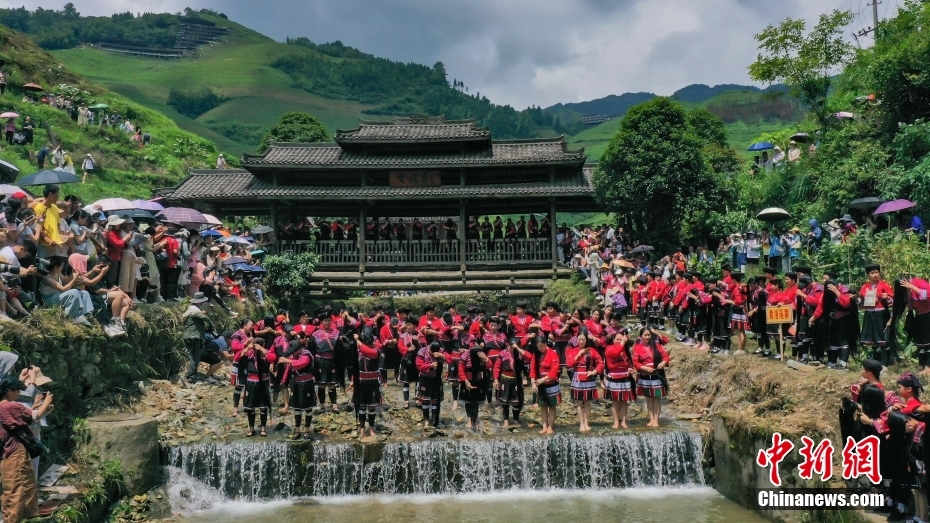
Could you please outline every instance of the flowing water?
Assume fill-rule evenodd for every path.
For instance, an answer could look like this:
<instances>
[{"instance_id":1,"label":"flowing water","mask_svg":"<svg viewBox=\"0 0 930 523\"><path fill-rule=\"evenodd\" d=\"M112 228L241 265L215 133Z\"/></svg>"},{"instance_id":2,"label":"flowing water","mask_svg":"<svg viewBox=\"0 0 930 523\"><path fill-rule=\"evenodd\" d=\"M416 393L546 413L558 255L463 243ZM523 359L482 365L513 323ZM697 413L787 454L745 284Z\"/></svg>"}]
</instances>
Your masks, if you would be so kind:
<instances>
[{"instance_id":1,"label":"flowing water","mask_svg":"<svg viewBox=\"0 0 930 523\"><path fill-rule=\"evenodd\" d=\"M419 523L549 521L641 521L752 522L764 520L729 501L704 484L700 435L681 431L668 431L595 437L563 435L514 439L437 439L408 443L369 444L289 444L285 442L208 444L172 448L169 453L169 495L174 513L185 523L214 521L259 523L309 521L368 523L415 520Z\"/></svg>"},{"instance_id":2,"label":"flowing water","mask_svg":"<svg viewBox=\"0 0 930 523\"><path fill-rule=\"evenodd\" d=\"M186 486L184 480L176 476L177 488L172 489L172 499L183 489L189 499L185 504L173 503L177 523L301 523L315 521L330 523L398 523L412 521L419 523L541 523L607 522L640 523L690 522L699 523L767 523L765 519L725 498L709 487L652 487L587 491L581 490L523 491L448 495L403 495L347 496L261 502L224 501L214 493L190 493L198 487Z\"/></svg>"},{"instance_id":3,"label":"flowing water","mask_svg":"<svg viewBox=\"0 0 930 523\"><path fill-rule=\"evenodd\" d=\"M681 430L597 437L582 437L567 435L513 439L435 439L417 442L362 445L351 443L304 445L281 442L205 444L171 448L168 464L177 467L231 498L252 501L307 496L339 496L361 494L444 494L490 492L505 490L595 489L704 484L700 435Z\"/></svg>"}]
</instances>

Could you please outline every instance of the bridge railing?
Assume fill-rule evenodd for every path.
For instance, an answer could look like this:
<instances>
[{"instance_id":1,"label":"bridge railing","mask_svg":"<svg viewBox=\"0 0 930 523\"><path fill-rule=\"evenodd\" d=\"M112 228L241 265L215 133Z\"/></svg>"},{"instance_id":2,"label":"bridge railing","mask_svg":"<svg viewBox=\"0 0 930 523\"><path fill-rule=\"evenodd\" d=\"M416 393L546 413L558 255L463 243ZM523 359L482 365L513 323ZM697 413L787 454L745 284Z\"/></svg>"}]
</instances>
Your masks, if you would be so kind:
<instances>
[{"instance_id":1,"label":"bridge railing","mask_svg":"<svg viewBox=\"0 0 930 523\"><path fill-rule=\"evenodd\" d=\"M365 240L365 266L459 266L462 261L459 240ZM529 239L465 240L465 263L482 263L537 264L553 259L550 239ZM347 240L340 241L330 240L316 241L310 240L281 241L271 250L275 252L292 251L296 253L313 252L320 256L320 267L346 267L359 265L359 251L356 242Z\"/></svg>"}]
</instances>

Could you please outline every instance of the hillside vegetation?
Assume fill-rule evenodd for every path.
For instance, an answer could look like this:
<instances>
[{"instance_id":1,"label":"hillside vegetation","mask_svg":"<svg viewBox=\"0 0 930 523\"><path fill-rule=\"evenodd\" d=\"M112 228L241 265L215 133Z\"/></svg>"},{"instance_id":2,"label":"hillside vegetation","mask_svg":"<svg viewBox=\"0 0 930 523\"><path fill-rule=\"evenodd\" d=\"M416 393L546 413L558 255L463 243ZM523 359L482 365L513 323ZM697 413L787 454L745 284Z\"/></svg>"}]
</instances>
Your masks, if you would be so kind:
<instances>
[{"instance_id":1,"label":"hillside vegetation","mask_svg":"<svg viewBox=\"0 0 930 523\"><path fill-rule=\"evenodd\" d=\"M742 89L733 91L721 91L706 99L696 102L677 100L685 109L703 108L720 117L726 128L729 142L739 151L743 151L761 135L781 131L788 126L795 130L803 118L803 111L796 101L787 97L770 98L757 89L753 90ZM587 129L566 139L572 148L584 147L590 161L598 160L619 128L621 120L615 119Z\"/></svg>"},{"instance_id":2,"label":"hillside vegetation","mask_svg":"<svg viewBox=\"0 0 930 523\"><path fill-rule=\"evenodd\" d=\"M151 197L152 189L172 185L181 179L191 167L203 168L213 164L217 153L215 145L208 140L182 130L169 118L97 86L71 71L64 63L40 49L27 37L4 27L0 27L0 57L6 61L4 68L8 72L9 84L7 94L0 98L0 111L14 111L20 115L19 125L26 116L31 116L37 125L34 144L25 146L11 146L0 142L0 158L16 165L24 176L37 170L35 153L50 140L45 129L46 123L69 154L78 169L85 154L92 154L102 171L85 184L71 184L65 187L65 193L81 196L87 202L103 197L120 196L130 199ZM78 126L65 111L45 105L24 102L21 86L31 81L48 89L74 97L88 104L104 103L110 107L109 112L119 114L145 129L153 137L150 145L143 150L125 133L116 128L95 126Z\"/></svg>"},{"instance_id":3,"label":"hillside vegetation","mask_svg":"<svg viewBox=\"0 0 930 523\"><path fill-rule=\"evenodd\" d=\"M26 32L69 66L92 81L172 118L180 127L214 141L222 149L239 153L254 152L262 137L283 113L297 111L313 114L330 130L354 128L360 118L376 119L398 114L442 114L451 119L474 117L498 138L549 136L561 131L553 116L535 107L520 111L495 104L456 79L449 79L441 62L430 66L397 62L367 54L338 42L318 45L306 38L293 38L282 44L227 19L224 15L206 10L176 14L150 14L134 17L127 13L104 17L83 17L68 5L63 11L14 9L0 9L0 21ZM231 33L220 42L200 47L196 54L182 59L158 60L109 52L79 44L102 42L141 46L170 48L181 22L204 24L227 28ZM153 31L152 37L133 37L131 33Z\"/></svg>"}]
</instances>

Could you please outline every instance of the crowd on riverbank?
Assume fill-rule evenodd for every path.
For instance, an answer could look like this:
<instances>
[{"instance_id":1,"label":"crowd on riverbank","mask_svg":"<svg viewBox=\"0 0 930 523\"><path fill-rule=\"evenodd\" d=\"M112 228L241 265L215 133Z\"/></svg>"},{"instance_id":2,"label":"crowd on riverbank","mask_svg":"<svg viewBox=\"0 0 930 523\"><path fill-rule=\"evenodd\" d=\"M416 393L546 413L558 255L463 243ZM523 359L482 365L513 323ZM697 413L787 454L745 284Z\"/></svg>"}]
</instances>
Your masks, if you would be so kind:
<instances>
[{"instance_id":1,"label":"crowd on riverbank","mask_svg":"<svg viewBox=\"0 0 930 523\"><path fill-rule=\"evenodd\" d=\"M294 414L294 438L309 437L314 412L330 409L338 412L339 395L351 395L360 436L375 434L375 419L384 399L382 388L391 379L402 387L404 407L421 409L424 428L440 425L443 402L451 399L453 411L464 405L467 427L477 430L480 404L499 407L504 427L519 423L525 404L531 401L541 409L541 434L553 434L556 423L556 408L563 400L563 379L577 408L580 432L590 431L591 402L602 397L611 402L614 429L627 428L627 404L644 396L650 415L649 427L658 427L662 399L669 393L664 371L672 362L664 345L669 340L650 326L625 327L626 318L612 308L564 310L553 302L538 311L521 301L511 310L505 306L491 312L469 305L462 315L453 307L439 311L428 305L417 318L409 309L357 311L333 303L314 312L300 311L292 323L286 310L257 321L243 319L238 330L218 336L210 333L212 321L196 307L206 299L197 295L187 318L185 336L194 362L207 363L207 378L226 360L232 361L233 410L243 409L249 420L249 436L254 434L257 416L260 433L265 435L268 412L279 405ZM193 365L188 373L188 380L198 380Z\"/></svg>"},{"instance_id":2,"label":"crowd on riverbank","mask_svg":"<svg viewBox=\"0 0 930 523\"><path fill-rule=\"evenodd\" d=\"M61 187L52 183L44 187L42 197L34 197L22 190L2 195L0 250L3 278L0 284L0 321L29 317L36 306L59 306L73 323L86 326L99 321L108 337L125 335L127 314L133 305L171 300L203 293L216 305L233 315L226 300L239 300L259 303L263 302L261 240L248 239L248 230L229 231L225 226L215 226L200 232L196 224L173 223L165 219L158 221L138 212L135 219L118 211L108 212L92 206L86 208L76 196L61 197Z\"/></svg>"}]
</instances>

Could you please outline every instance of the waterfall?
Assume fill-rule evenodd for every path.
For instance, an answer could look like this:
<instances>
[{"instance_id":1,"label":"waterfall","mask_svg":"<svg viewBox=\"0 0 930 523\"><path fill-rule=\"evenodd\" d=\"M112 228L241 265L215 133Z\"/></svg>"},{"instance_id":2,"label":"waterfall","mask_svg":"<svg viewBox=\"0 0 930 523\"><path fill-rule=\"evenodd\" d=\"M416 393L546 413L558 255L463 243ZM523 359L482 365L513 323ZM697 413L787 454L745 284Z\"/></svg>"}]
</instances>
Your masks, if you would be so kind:
<instances>
[{"instance_id":1,"label":"waterfall","mask_svg":"<svg viewBox=\"0 0 930 523\"><path fill-rule=\"evenodd\" d=\"M704 480L701 464L701 435L689 432L666 431L662 432L595 437L584 437L561 434L551 437L500 439L425 440L416 442L363 445L355 443L290 444L285 442L204 444L174 447L169 450L168 463L214 488L229 498L248 500L278 499L296 496L334 496L381 493L390 494L449 494L508 490L575 489L593 489L702 484Z\"/></svg>"}]
</instances>

